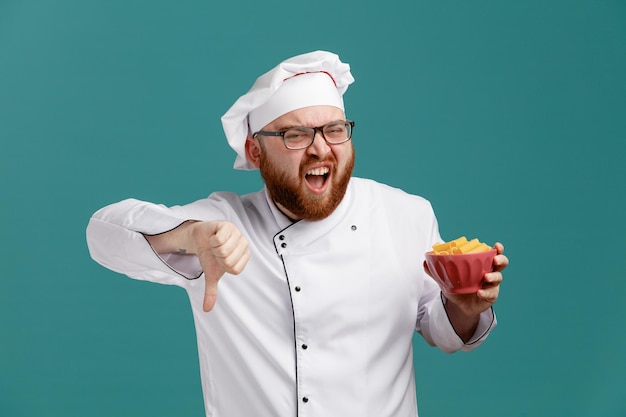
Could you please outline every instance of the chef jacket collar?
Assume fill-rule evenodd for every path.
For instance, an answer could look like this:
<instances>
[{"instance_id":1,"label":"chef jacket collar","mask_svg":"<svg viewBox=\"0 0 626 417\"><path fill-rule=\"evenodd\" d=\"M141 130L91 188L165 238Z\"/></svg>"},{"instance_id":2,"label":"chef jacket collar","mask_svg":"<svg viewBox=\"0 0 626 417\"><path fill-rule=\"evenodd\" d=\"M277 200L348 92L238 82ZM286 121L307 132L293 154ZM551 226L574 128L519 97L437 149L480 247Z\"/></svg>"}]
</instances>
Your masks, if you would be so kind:
<instances>
[{"instance_id":1,"label":"chef jacket collar","mask_svg":"<svg viewBox=\"0 0 626 417\"><path fill-rule=\"evenodd\" d=\"M288 217L280 211L271 197L268 190L266 186L264 189L267 202L269 207L280 230L282 230L292 225L294 222Z\"/></svg>"},{"instance_id":2,"label":"chef jacket collar","mask_svg":"<svg viewBox=\"0 0 626 417\"><path fill-rule=\"evenodd\" d=\"M298 228L307 226L305 225L312 225L315 229L323 234L329 233L331 229L335 226L339 219L345 216L348 210L352 200L353 186L351 179L344 196L342 200L335 210L326 218L318 221L313 221L301 220L293 221L279 210L269 193L269 191L266 186L264 189L266 199L277 225L281 231L295 225L297 222Z\"/></svg>"}]
</instances>

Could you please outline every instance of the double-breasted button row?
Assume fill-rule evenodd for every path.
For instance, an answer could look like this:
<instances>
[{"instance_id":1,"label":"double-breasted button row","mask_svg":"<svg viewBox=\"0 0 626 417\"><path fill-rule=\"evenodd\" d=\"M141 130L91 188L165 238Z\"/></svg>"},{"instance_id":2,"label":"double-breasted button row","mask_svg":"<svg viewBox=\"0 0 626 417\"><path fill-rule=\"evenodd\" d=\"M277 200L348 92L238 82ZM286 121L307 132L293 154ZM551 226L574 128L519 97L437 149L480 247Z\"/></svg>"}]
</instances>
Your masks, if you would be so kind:
<instances>
[{"instance_id":1,"label":"double-breasted button row","mask_svg":"<svg viewBox=\"0 0 626 417\"><path fill-rule=\"evenodd\" d=\"M285 238L286 240L286 236L282 234L278 236L278 239L281 241L283 241L281 244L280 245L281 248L286 248L288 243L284 242Z\"/></svg>"}]
</instances>

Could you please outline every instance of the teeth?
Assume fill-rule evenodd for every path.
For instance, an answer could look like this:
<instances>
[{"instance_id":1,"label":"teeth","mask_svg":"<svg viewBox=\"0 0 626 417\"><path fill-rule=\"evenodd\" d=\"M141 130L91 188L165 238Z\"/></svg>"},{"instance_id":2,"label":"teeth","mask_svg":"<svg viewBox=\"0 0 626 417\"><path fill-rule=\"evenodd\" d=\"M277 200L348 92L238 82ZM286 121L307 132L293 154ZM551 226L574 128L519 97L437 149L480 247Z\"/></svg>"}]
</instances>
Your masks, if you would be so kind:
<instances>
[{"instance_id":1,"label":"teeth","mask_svg":"<svg viewBox=\"0 0 626 417\"><path fill-rule=\"evenodd\" d=\"M324 175L328 174L329 170L329 168L327 167L322 167L318 168L315 168L310 170L305 174L308 175Z\"/></svg>"}]
</instances>

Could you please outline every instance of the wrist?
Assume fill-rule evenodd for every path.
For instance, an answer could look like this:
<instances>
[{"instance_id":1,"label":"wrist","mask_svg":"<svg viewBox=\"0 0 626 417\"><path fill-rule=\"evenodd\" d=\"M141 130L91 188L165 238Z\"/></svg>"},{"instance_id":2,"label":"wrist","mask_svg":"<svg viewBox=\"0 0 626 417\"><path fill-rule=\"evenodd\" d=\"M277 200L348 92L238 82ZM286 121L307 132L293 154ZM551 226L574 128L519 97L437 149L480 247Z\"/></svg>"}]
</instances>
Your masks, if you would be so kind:
<instances>
[{"instance_id":1,"label":"wrist","mask_svg":"<svg viewBox=\"0 0 626 417\"><path fill-rule=\"evenodd\" d=\"M456 317L461 318L465 320L478 320L480 316L480 313L477 313L471 309L470 309L463 303L457 303L455 298L459 295L446 295L442 290L441 296L444 307L448 313L448 315L452 314Z\"/></svg>"},{"instance_id":2,"label":"wrist","mask_svg":"<svg viewBox=\"0 0 626 417\"><path fill-rule=\"evenodd\" d=\"M200 229L201 222L193 220L189 220L184 223L181 227L181 236L178 242L178 254L197 255L197 249L198 245L197 242L201 232Z\"/></svg>"}]
</instances>

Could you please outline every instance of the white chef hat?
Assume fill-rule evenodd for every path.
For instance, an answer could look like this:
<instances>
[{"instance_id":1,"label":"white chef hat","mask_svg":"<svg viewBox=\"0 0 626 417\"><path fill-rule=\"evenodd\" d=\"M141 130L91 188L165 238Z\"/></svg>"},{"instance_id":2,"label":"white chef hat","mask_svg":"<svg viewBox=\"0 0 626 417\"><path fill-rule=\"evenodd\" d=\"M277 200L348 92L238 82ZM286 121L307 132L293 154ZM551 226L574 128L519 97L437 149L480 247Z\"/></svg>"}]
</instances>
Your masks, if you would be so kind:
<instances>
[{"instance_id":1,"label":"white chef hat","mask_svg":"<svg viewBox=\"0 0 626 417\"><path fill-rule=\"evenodd\" d=\"M344 110L343 94L354 80L350 72L350 65L341 62L337 55L326 51L316 51L300 55L286 60L273 69L258 78L249 91L238 99L221 118L223 128L230 146L238 153L233 168L247 170L254 169L245 156L245 139L285 113L301 108L318 105L330 105Z\"/></svg>"}]
</instances>

